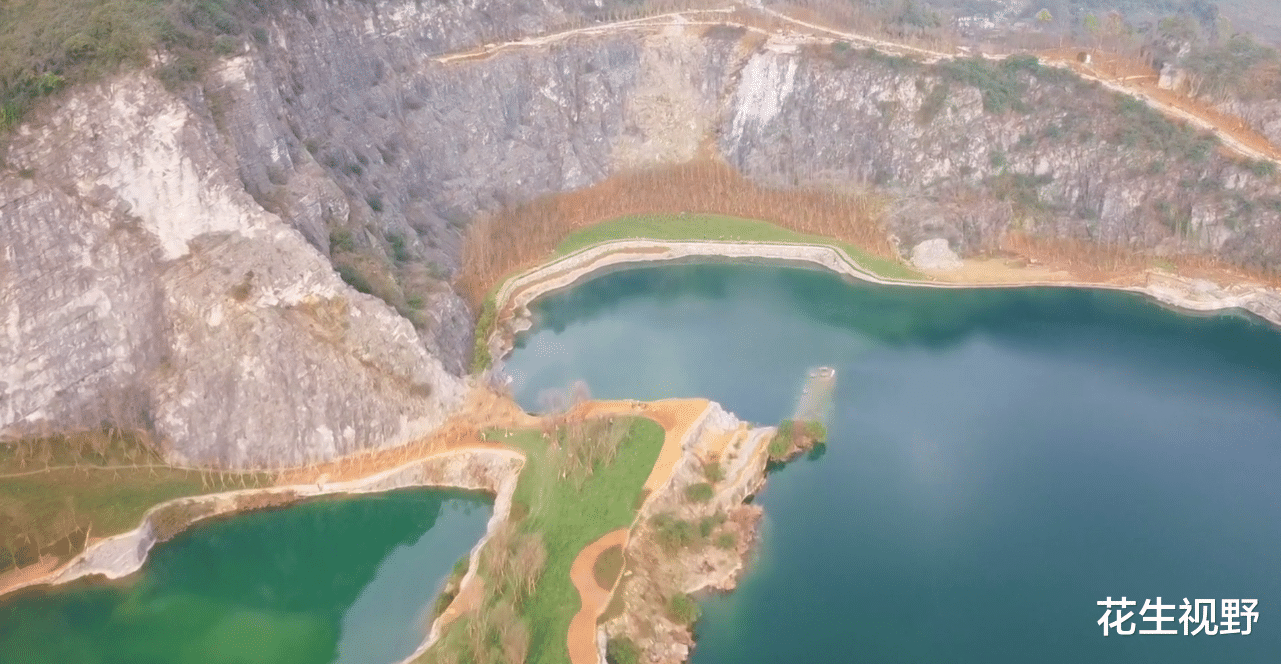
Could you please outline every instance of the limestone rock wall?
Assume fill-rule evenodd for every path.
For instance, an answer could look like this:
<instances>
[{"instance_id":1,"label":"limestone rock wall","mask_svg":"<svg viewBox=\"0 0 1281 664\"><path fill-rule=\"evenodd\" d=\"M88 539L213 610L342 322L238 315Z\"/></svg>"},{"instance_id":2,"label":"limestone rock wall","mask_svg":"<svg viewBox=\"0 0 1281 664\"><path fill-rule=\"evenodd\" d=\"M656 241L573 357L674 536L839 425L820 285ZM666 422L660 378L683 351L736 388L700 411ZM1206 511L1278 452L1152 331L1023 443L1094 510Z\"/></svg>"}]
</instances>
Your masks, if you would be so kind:
<instances>
[{"instance_id":1,"label":"limestone rock wall","mask_svg":"<svg viewBox=\"0 0 1281 664\"><path fill-rule=\"evenodd\" d=\"M367 447L394 444L429 431L461 400L462 386L425 347L410 324L377 299L354 292L339 279L324 256L278 218L253 202L228 164L215 128L143 73L80 91L36 128L25 128L11 143L7 161L14 170L0 176L4 270L0 275L0 318L6 321L5 343L0 348L4 376L0 394L0 426L18 433L48 421L60 426L90 426L124 408L141 410L161 436L173 460L241 465L291 465Z\"/></svg>"},{"instance_id":2,"label":"limestone rock wall","mask_svg":"<svg viewBox=\"0 0 1281 664\"><path fill-rule=\"evenodd\" d=\"M740 29L691 26L577 37L441 63L437 56L604 16L612 5L575 0L509 3L331 2L297 0L210 70L200 84L171 93L144 70L66 92L37 111L9 140L0 189L0 433L92 424L126 410L153 424L175 460L234 464L289 464L402 441L431 429L458 403L472 340L471 313L451 287L466 225L475 215L548 194L586 187L624 170L709 157L723 159L765 187L879 187L897 198L885 222L903 250L940 237L962 256L992 248L1011 230L1118 245L1158 255L1201 250L1250 267L1281 267L1281 188L1275 178L1216 154L1153 146L1142 122L1120 122L1113 94L1059 78L1019 74L1025 112L985 110L984 90L928 66L907 64L830 45L771 39ZM354 264L379 277L376 298L354 291L334 271Z\"/></svg>"}]
</instances>

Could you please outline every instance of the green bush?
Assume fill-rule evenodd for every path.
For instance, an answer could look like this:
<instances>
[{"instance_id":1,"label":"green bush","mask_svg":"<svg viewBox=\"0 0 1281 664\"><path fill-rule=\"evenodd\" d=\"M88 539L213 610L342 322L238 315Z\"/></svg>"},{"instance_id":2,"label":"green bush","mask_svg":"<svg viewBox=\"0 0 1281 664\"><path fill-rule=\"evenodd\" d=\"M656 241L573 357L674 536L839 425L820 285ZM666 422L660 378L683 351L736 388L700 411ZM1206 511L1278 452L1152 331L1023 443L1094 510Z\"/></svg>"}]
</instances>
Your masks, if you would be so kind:
<instances>
[{"instance_id":1,"label":"green bush","mask_svg":"<svg viewBox=\"0 0 1281 664\"><path fill-rule=\"evenodd\" d=\"M698 620L701 615L701 611L697 603L688 595L683 593L672 596L669 600L667 606L667 614L670 619L679 624L688 626L693 624Z\"/></svg>"},{"instance_id":2,"label":"green bush","mask_svg":"<svg viewBox=\"0 0 1281 664\"><path fill-rule=\"evenodd\" d=\"M367 279L359 270L352 266L348 265L338 265L336 268L340 277L349 285L353 288L362 293L373 295L375 290Z\"/></svg>"},{"instance_id":3,"label":"green bush","mask_svg":"<svg viewBox=\"0 0 1281 664\"><path fill-rule=\"evenodd\" d=\"M475 326L474 348L472 362L472 374L478 374L489 368L492 362L488 344L489 337L493 331L496 319L495 303L492 297L485 300Z\"/></svg>"},{"instance_id":4,"label":"green bush","mask_svg":"<svg viewBox=\"0 0 1281 664\"><path fill-rule=\"evenodd\" d=\"M704 482L695 484L688 486L685 490L685 496L689 501L701 503L709 501L713 497L714 493L713 487L709 484Z\"/></svg>"},{"instance_id":5,"label":"green bush","mask_svg":"<svg viewBox=\"0 0 1281 664\"><path fill-rule=\"evenodd\" d=\"M823 423L816 421L811 421L804 424L806 434L816 442L825 442L827 439L827 429Z\"/></svg>"},{"instance_id":6,"label":"green bush","mask_svg":"<svg viewBox=\"0 0 1281 664\"><path fill-rule=\"evenodd\" d=\"M710 536L715 529L725 521L725 516L721 512L714 515L705 517L700 520L698 526L699 533L702 538L706 538Z\"/></svg>"},{"instance_id":7,"label":"green bush","mask_svg":"<svg viewBox=\"0 0 1281 664\"><path fill-rule=\"evenodd\" d=\"M356 249L354 237L351 231L347 229L335 229L330 232L329 238L331 251L339 251L354 252Z\"/></svg>"},{"instance_id":8,"label":"green bush","mask_svg":"<svg viewBox=\"0 0 1281 664\"><path fill-rule=\"evenodd\" d=\"M769 457L777 459L782 458L792 446L792 439L790 435L786 435L780 430L769 443L768 450Z\"/></svg>"},{"instance_id":9,"label":"green bush","mask_svg":"<svg viewBox=\"0 0 1281 664\"><path fill-rule=\"evenodd\" d=\"M616 636L609 639L607 643L606 652L606 660L608 664L638 664L640 661L640 649L630 638L623 636Z\"/></svg>"},{"instance_id":10,"label":"green bush","mask_svg":"<svg viewBox=\"0 0 1281 664\"><path fill-rule=\"evenodd\" d=\"M1019 74L1026 73L1038 74L1041 68L1037 59L1031 56L1014 56L994 64L980 57L952 60L938 65L946 77L953 81L976 88L982 93L984 111L991 113L999 113L1011 110L1024 113L1028 110L1023 98L1027 90L1027 84Z\"/></svg>"},{"instance_id":11,"label":"green bush","mask_svg":"<svg viewBox=\"0 0 1281 664\"><path fill-rule=\"evenodd\" d=\"M669 514L659 514L651 517L651 524L655 530L655 539L662 548L671 553L692 545L699 541L698 526L688 521L677 519Z\"/></svg>"},{"instance_id":12,"label":"green bush","mask_svg":"<svg viewBox=\"0 0 1281 664\"><path fill-rule=\"evenodd\" d=\"M737 543L737 540L733 533L727 533L722 533L715 538L714 545L718 548L728 550L734 549Z\"/></svg>"},{"instance_id":13,"label":"green bush","mask_svg":"<svg viewBox=\"0 0 1281 664\"><path fill-rule=\"evenodd\" d=\"M1254 174L1259 177L1269 177L1276 174L1276 166L1274 162L1266 160L1250 160L1246 162L1245 167Z\"/></svg>"},{"instance_id":14,"label":"green bush","mask_svg":"<svg viewBox=\"0 0 1281 664\"><path fill-rule=\"evenodd\" d=\"M719 460L713 460L704 464L703 470L705 478L713 484L719 482L724 479L724 471Z\"/></svg>"}]
</instances>

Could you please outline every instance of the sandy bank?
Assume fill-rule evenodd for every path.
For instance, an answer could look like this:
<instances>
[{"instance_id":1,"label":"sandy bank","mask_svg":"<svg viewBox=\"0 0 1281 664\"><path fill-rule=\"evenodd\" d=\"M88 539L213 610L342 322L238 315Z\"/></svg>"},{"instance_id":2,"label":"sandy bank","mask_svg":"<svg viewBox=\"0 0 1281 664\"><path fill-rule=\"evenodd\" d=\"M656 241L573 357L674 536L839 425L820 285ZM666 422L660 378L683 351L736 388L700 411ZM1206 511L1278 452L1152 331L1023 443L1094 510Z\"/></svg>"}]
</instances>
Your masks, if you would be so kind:
<instances>
[{"instance_id":1,"label":"sandy bank","mask_svg":"<svg viewBox=\"0 0 1281 664\"><path fill-rule=\"evenodd\" d=\"M1239 284L1223 287L1209 281L1184 278L1157 271L1148 271L1145 285L1130 286L1068 281L1028 281L993 284L985 283L903 281L884 279L864 269L841 249L826 245L754 242L674 241L635 239L601 243L564 256L512 278L500 287L495 298L498 323L488 341L492 357L499 361L510 352L515 336L531 327L528 305L542 296L569 288L603 272L639 263L720 260L749 263L792 264L820 267L841 275L877 284L938 288L1012 288L1036 286L1102 289L1139 293L1165 305L1187 312L1211 312L1235 309L1249 312L1281 328L1281 292L1256 284Z\"/></svg>"}]
</instances>

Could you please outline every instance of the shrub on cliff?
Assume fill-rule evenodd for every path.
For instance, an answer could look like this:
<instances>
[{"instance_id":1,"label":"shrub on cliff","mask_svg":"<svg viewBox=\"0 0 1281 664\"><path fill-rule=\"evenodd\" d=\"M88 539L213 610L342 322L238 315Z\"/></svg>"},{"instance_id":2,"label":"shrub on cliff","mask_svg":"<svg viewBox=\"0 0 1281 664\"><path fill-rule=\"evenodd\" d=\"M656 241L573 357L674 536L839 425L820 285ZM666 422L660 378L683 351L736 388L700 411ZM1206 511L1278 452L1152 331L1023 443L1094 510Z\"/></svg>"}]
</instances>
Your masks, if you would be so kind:
<instances>
[{"instance_id":1,"label":"shrub on cliff","mask_svg":"<svg viewBox=\"0 0 1281 664\"><path fill-rule=\"evenodd\" d=\"M661 547L670 553L676 552L685 547L693 544L699 540L697 525L689 521L674 518L671 514L664 513L653 516L650 521L655 530L655 538Z\"/></svg>"},{"instance_id":2,"label":"shrub on cliff","mask_svg":"<svg viewBox=\"0 0 1281 664\"><path fill-rule=\"evenodd\" d=\"M703 469L704 476L708 482L714 484L724 479L724 471L720 463L719 458L713 458L704 464Z\"/></svg>"},{"instance_id":3,"label":"shrub on cliff","mask_svg":"<svg viewBox=\"0 0 1281 664\"><path fill-rule=\"evenodd\" d=\"M699 503L706 502L712 498L714 494L714 490L710 484L704 482L691 485L685 489L685 497L690 501Z\"/></svg>"},{"instance_id":4,"label":"shrub on cliff","mask_svg":"<svg viewBox=\"0 0 1281 664\"><path fill-rule=\"evenodd\" d=\"M638 664L640 661L640 649L630 638L623 636L617 636L609 639L606 648L606 660L608 664Z\"/></svg>"},{"instance_id":5,"label":"shrub on cliff","mask_svg":"<svg viewBox=\"0 0 1281 664\"><path fill-rule=\"evenodd\" d=\"M476 323L474 342L474 349L472 361L472 374L478 374L489 368L492 362L488 344L489 337L493 330L496 318L495 304L492 297L484 301Z\"/></svg>"},{"instance_id":6,"label":"shrub on cliff","mask_svg":"<svg viewBox=\"0 0 1281 664\"><path fill-rule=\"evenodd\" d=\"M679 624L688 626L693 624L698 620L701 615L701 610L693 598L686 594L682 593L672 596L669 600L666 608L668 617L675 622Z\"/></svg>"}]
</instances>

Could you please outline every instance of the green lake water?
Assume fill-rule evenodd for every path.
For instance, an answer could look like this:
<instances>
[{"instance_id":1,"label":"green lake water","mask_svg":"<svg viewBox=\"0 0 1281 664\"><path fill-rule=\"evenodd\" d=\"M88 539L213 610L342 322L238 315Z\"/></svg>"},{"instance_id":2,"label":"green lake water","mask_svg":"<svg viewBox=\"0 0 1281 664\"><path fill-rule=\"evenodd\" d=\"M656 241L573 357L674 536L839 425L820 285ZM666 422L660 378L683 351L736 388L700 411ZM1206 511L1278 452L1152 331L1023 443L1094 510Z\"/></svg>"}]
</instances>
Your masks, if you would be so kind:
<instances>
[{"instance_id":1,"label":"green lake water","mask_svg":"<svg viewBox=\"0 0 1281 664\"><path fill-rule=\"evenodd\" d=\"M474 493L410 488L383 494L316 500L278 510L259 511L203 523L154 548L140 573L112 582L83 580L67 586L35 588L0 601L0 664L388 664L409 655L423 639L431 604L455 562L483 536L493 501Z\"/></svg>"},{"instance_id":2,"label":"green lake water","mask_svg":"<svg viewBox=\"0 0 1281 664\"><path fill-rule=\"evenodd\" d=\"M1079 663L1281 663L1281 334L1247 315L1184 316L1129 294L1069 289L947 290L867 285L810 270L742 265L667 265L615 272L545 299L534 308L538 320L506 363L519 402L537 410L541 391L584 378L595 398L709 397L747 420L771 425L792 413L808 368L828 364L838 369L829 444L822 457L793 463L772 476L757 501L767 511L758 556L736 593L704 600L694 664L869 663L1075 664ZM1185 598L1258 598L1259 621L1250 635L1102 635L1098 602L1109 596L1139 600L1150 599L1177 605Z\"/></svg>"}]
</instances>

